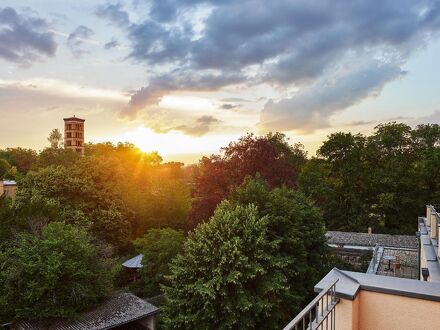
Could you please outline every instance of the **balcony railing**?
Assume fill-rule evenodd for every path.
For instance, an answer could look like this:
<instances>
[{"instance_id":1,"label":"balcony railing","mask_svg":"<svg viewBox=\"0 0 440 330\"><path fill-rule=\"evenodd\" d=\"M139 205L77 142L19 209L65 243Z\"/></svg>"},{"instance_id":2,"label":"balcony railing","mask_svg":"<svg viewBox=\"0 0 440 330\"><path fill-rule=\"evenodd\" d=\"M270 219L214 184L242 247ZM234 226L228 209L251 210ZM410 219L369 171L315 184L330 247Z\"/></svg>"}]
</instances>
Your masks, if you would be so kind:
<instances>
[{"instance_id":1,"label":"balcony railing","mask_svg":"<svg viewBox=\"0 0 440 330\"><path fill-rule=\"evenodd\" d=\"M318 294L295 318L285 326L283 330L310 330L321 329L332 330L336 329L336 324L335 319L336 315L336 311L335 307L339 300L336 296L336 284L339 280L337 279Z\"/></svg>"}]
</instances>

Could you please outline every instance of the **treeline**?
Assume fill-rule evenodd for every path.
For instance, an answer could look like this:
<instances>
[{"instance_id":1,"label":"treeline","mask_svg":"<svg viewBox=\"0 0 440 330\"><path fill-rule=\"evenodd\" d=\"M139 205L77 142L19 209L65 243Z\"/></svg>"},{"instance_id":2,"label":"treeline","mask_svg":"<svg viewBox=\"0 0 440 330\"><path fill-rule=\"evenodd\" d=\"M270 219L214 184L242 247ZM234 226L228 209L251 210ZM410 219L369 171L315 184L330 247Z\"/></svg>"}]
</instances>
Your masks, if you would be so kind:
<instances>
[{"instance_id":1,"label":"treeline","mask_svg":"<svg viewBox=\"0 0 440 330\"><path fill-rule=\"evenodd\" d=\"M437 182L440 162L440 127L436 125L421 125L413 129L405 124L389 123L377 127L371 136L336 133L329 136L313 158L309 159L301 144L291 144L281 132L259 136L249 134L223 148L219 154L203 157L198 164L186 167L179 163L164 163L157 153L146 154L131 144L86 144L84 157L62 147L60 135L52 132L49 138L50 146L38 154L32 150L16 148L0 150L0 177L18 180L19 189L14 199L0 198L0 321L31 318L72 316L116 290L130 290L145 298L164 292L167 298L161 313L161 325L167 328L223 328L228 329L281 328L305 305L313 294L313 286L335 262L329 254L325 242L325 230L366 231L369 226L376 232L413 234L417 226L417 216L426 202L436 200L440 192ZM120 263L138 253L145 255L136 283L129 283Z\"/></svg>"},{"instance_id":2,"label":"treeline","mask_svg":"<svg viewBox=\"0 0 440 330\"><path fill-rule=\"evenodd\" d=\"M329 230L355 231L366 232L368 227L372 227L373 231L379 233L406 234L413 235L417 230L417 216L422 215L425 203L439 201L440 194L440 126L436 124L425 124L412 128L405 124L393 122L376 126L373 134L369 136L349 133L332 133L319 149L316 157L307 161L298 179L299 188L313 199L323 212L326 225Z\"/></svg>"}]
</instances>

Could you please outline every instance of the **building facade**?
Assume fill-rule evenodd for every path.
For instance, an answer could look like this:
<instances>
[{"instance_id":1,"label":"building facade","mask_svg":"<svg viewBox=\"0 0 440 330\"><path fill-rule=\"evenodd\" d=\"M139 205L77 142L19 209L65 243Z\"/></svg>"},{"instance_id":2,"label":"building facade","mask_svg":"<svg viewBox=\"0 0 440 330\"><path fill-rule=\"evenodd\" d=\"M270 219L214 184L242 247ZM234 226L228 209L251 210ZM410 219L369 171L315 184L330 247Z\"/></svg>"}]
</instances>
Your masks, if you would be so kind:
<instances>
[{"instance_id":1,"label":"building facade","mask_svg":"<svg viewBox=\"0 0 440 330\"><path fill-rule=\"evenodd\" d=\"M66 149L71 149L79 153L84 154L84 124L85 120L75 117L64 118L64 145Z\"/></svg>"},{"instance_id":2,"label":"building facade","mask_svg":"<svg viewBox=\"0 0 440 330\"><path fill-rule=\"evenodd\" d=\"M0 180L0 196L13 197L15 194L17 190L17 185L15 181L9 180Z\"/></svg>"}]
</instances>

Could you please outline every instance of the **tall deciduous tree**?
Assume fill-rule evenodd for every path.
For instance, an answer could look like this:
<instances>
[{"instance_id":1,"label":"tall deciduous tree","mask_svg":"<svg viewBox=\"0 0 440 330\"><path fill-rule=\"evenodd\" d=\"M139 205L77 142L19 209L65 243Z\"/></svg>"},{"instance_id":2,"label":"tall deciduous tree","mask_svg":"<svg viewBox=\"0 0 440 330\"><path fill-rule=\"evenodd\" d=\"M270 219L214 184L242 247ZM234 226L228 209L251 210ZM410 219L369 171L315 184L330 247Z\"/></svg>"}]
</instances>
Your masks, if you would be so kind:
<instances>
[{"instance_id":1,"label":"tall deciduous tree","mask_svg":"<svg viewBox=\"0 0 440 330\"><path fill-rule=\"evenodd\" d=\"M270 319L276 322L278 329L285 324L304 307L313 295L313 287L322 277L328 269L329 262L326 242L324 222L320 210L303 193L289 189L285 187L271 189L265 181L260 177L255 178L247 177L242 184L231 194L230 201L239 205L245 205L252 204L257 206L258 214L268 218L268 238L275 247L271 255L278 260L279 271L287 278L287 287L279 292L280 304L273 308Z\"/></svg>"},{"instance_id":2,"label":"tall deciduous tree","mask_svg":"<svg viewBox=\"0 0 440 330\"><path fill-rule=\"evenodd\" d=\"M304 164L306 160L306 155L301 144L290 145L285 135L281 133L270 133L265 136L256 136L250 133L222 149L222 155L217 155L202 158L195 172L194 198L192 210L190 227L194 227L199 223L209 218L220 201L226 198L233 189L242 183L244 178L248 175L254 175L258 173L266 180L270 187L285 185L291 187L296 187L296 174Z\"/></svg>"},{"instance_id":3,"label":"tall deciduous tree","mask_svg":"<svg viewBox=\"0 0 440 330\"><path fill-rule=\"evenodd\" d=\"M169 265L172 259L181 251L185 238L183 231L179 231L169 228L162 229L151 229L142 237L135 240L134 243L136 250L143 255L142 263L143 267L140 271L141 276L140 280L136 285L136 293L142 296L150 297L161 293L160 284L166 284L165 276L170 275Z\"/></svg>"},{"instance_id":4,"label":"tall deciduous tree","mask_svg":"<svg viewBox=\"0 0 440 330\"><path fill-rule=\"evenodd\" d=\"M184 244L183 253L177 256L171 264L170 286L165 288L167 302L164 308L164 322L169 329L239 329L268 328L267 321L275 304L279 302L278 293L286 287L286 278L277 269L277 260L271 255L275 245L268 240L268 218L259 216L255 206L234 206L224 201L216 210L210 221L197 227Z\"/></svg>"},{"instance_id":5,"label":"tall deciduous tree","mask_svg":"<svg viewBox=\"0 0 440 330\"><path fill-rule=\"evenodd\" d=\"M51 148L56 149L62 147L62 141L63 137L61 133L58 129L53 129L49 135L48 140L50 143Z\"/></svg>"},{"instance_id":6,"label":"tall deciduous tree","mask_svg":"<svg viewBox=\"0 0 440 330\"><path fill-rule=\"evenodd\" d=\"M40 236L28 234L20 234L15 243L0 253L0 320L4 322L24 318L71 317L83 309L95 303L110 292L112 285L112 271L109 263L99 256L96 249L92 244L89 235L83 230L61 223L51 223L43 230Z\"/></svg>"}]
</instances>

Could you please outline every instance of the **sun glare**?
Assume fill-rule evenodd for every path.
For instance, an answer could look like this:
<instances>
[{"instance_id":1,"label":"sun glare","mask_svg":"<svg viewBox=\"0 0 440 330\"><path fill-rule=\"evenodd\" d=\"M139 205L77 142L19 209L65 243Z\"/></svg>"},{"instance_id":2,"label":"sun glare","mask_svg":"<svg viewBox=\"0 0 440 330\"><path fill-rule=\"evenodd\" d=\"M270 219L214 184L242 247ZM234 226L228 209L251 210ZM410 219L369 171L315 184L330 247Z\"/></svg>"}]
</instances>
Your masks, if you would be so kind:
<instances>
[{"instance_id":1,"label":"sun glare","mask_svg":"<svg viewBox=\"0 0 440 330\"><path fill-rule=\"evenodd\" d=\"M207 155L219 150L221 146L227 145L231 138L231 135L213 135L203 136L203 138L189 136L177 131L171 131L165 134L161 133L156 133L149 128L148 128L142 126L109 139L114 143L127 141L133 143L143 151L148 152L156 151L166 160L173 159L178 155L188 155L188 147L191 146L191 153L195 157L191 160L195 162L202 154Z\"/></svg>"},{"instance_id":2,"label":"sun glare","mask_svg":"<svg viewBox=\"0 0 440 330\"><path fill-rule=\"evenodd\" d=\"M179 109L184 110L189 110L193 112L212 110L215 109L211 101L205 98L197 97L193 96L173 95L169 95L164 97L159 104L160 107L167 108Z\"/></svg>"}]
</instances>

